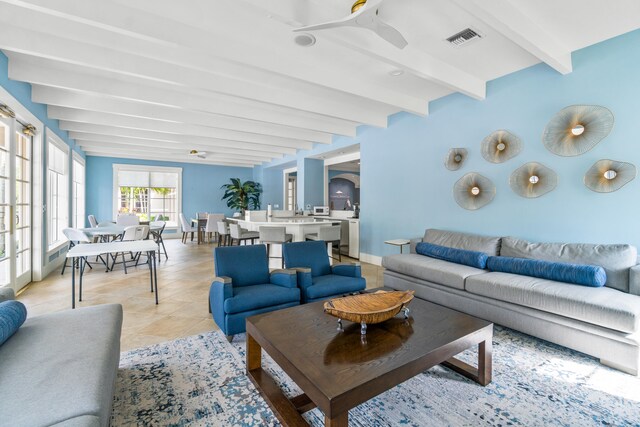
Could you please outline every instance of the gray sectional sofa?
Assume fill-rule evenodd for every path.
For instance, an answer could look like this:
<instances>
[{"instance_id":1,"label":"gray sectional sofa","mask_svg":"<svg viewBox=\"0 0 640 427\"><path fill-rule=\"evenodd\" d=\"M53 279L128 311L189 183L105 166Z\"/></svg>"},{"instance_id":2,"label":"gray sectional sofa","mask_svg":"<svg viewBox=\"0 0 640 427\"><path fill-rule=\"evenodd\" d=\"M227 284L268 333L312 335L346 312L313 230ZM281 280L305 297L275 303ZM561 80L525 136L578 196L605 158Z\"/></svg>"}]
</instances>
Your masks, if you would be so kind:
<instances>
[{"instance_id":1,"label":"gray sectional sofa","mask_svg":"<svg viewBox=\"0 0 640 427\"><path fill-rule=\"evenodd\" d=\"M420 298L500 324L599 358L602 364L636 375L640 373L640 267L635 246L623 244L608 245L552 243L534 243L511 237L491 237L432 229L427 229L423 238L412 240L411 253L387 256L383 260L385 286L400 290L413 289ZM513 274L484 270L416 254L415 245L421 241L437 245L483 252L491 256L504 256L570 263L602 266L608 275L605 287L595 288Z\"/></svg>"},{"instance_id":2,"label":"gray sectional sofa","mask_svg":"<svg viewBox=\"0 0 640 427\"><path fill-rule=\"evenodd\" d=\"M38 316L27 319L17 332L0 347L0 424L14 426L63 426L67 427L94 426L109 426L116 375L119 363L122 320L122 307L118 304L108 304ZM14 297L4 289L0 294L0 301Z\"/></svg>"}]
</instances>

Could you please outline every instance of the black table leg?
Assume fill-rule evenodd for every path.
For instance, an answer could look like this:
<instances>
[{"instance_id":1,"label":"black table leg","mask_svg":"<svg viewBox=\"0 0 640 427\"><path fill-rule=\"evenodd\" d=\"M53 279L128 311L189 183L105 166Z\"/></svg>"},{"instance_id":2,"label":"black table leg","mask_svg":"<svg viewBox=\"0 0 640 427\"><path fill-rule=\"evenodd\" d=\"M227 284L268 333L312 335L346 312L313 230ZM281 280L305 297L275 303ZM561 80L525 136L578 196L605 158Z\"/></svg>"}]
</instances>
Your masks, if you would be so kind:
<instances>
[{"instance_id":1,"label":"black table leg","mask_svg":"<svg viewBox=\"0 0 640 427\"><path fill-rule=\"evenodd\" d=\"M150 260L151 252L147 252L147 256L149 260L148 264L150 276L150 290L153 294L154 291L153 274L153 268L152 264Z\"/></svg>"},{"instance_id":2,"label":"black table leg","mask_svg":"<svg viewBox=\"0 0 640 427\"><path fill-rule=\"evenodd\" d=\"M83 275L86 261L84 257L80 257L79 260L80 279L79 282L79 301L82 301L82 295Z\"/></svg>"},{"instance_id":3,"label":"black table leg","mask_svg":"<svg viewBox=\"0 0 640 427\"><path fill-rule=\"evenodd\" d=\"M156 251L152 252L153 266L154 277L155 287L155 293L156 305L158 305L158 285L157 274L156 255Z\"/></svg>"},{"instance_id":4,"label":"black table leg","mask_svg":"<svg viewBox=\"0 0 640 427\"><path fill-rule=\"evenodd\" d=\"M75 307L75 265L76 259L74 258L72 258L72 269L71 267L72 273L72 309L76 308Z\"/></svg>"}]
</instances>

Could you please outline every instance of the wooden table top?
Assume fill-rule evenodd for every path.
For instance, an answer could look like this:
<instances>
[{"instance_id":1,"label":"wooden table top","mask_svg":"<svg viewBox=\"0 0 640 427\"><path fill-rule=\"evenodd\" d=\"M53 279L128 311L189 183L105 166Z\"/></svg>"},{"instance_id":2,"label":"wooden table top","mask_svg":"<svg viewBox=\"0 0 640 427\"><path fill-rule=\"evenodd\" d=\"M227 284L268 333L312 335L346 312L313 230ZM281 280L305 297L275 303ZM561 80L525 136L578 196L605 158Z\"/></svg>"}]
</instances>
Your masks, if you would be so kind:
<instances>
[{"instance_id":1,"label":"wooden table top","mask_svg":"<svg viewBox=\"0 0 640 427\"><path fill-rule=\"evenodd\" d=\"M253 336L282 369L320 406L322 401L332 406L341 400L352 402L365 400L423 371L425 366L432 366L470 347L469 340L492 331L493 323L416 298L410 304L410 317L407 321L400 315L383 323L368 325L366 340L361 342L360 325L343 320L344 332L337 332L337 319L322 312L324 302L312 303L247 318L247 332Z\"/></svg>"}]
</instances>

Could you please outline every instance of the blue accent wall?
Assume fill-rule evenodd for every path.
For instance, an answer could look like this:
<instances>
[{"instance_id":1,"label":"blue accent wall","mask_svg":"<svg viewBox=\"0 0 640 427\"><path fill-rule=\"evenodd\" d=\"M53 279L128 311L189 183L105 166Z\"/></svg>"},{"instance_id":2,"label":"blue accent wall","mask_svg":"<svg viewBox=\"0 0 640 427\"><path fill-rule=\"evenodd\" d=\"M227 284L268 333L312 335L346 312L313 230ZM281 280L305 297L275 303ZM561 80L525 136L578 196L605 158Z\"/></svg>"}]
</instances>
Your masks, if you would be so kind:
<instances>
[{"instance_id":1,"label":"blue accent wall","mask_svg":"<svg viewBox=\"0 0 640 427\"><path fill-rule=\"evenodd\" d=\"M186 163L169 162L87 156L87 179L86 210L87 214L94 214L99 222L113 219L113 164L131 164L151 166L178 167L182 168L182 209L186 217L194 216L196 212L215 212L230 215L234 212L221 199L224 192L219 188L224 184L228 183L230 178L239 178L243 181L254 179L254 170L249 168L205 165ZM264 199L261 200L265 209Z\"/></svg>"},{"instance_id":2,"label":"blue accent wall","mask_svg":"<svg viewBox=\"0 0 640 427\"><path fill-rule=\"evenodd\" d=\"M486 100L475 100L460 94L454 94L430 103L430 115L423 117L402 113L390 117L388 128L359 127L356 138L336 137L333 144L297 153L298 165L300 158L359 143L361 150L361 252L374 255L397 253L397 248L382 244L386 239L420 237L429 226L488 235L515 236L537 241L554 241L640 244L640 228L638 224L640 178L636 179L617 192L603 194L592 192L583 185L583 177L588 168L600 158L633 162L640 170L639 128L640 106L640 29L573 53L573 72L563 76L543 63L489 82ZM576 157L559 157L545 149L540 137L547 123L560 109L573 104L593 104L608 107L615 115L615 125L610 135L588 153ZM559 180L557 189L537 199L525 199L515 194L508 185L510 173L530 160L540 162L557 172ZM491 179L498 190L492 203L476 211L463 210L454 200L452 190L453 184L467 172L477 172ZM498 129L507 129L523 139L524 148L518 156L502 164L492 164L481 158L480 145L483 138ZM446 153L451 147L466 147L469 151L468 160L459 171L448 171L443 164Z\"/></svg>"}]
</instances>

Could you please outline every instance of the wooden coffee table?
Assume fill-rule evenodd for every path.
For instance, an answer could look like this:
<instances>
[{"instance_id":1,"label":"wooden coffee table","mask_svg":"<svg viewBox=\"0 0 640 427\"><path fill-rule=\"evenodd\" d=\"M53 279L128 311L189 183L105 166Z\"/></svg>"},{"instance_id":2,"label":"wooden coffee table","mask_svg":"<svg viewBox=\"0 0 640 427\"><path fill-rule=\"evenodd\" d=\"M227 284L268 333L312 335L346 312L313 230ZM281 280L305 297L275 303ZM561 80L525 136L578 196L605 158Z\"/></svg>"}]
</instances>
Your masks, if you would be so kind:
<instances>
[{"instance_id":1,"label":"wooden coffee table","mask_svg":"<svg viewBox=\"0 0 640 427\"><path fill-rule=\"evenodd\" d=\"M337 319L323 313L323 302L308 304L247 318L247 373L280 421L285 426L308 426L301 414L316 407L325 413L325 426L348 426L348 410L436 365L441 364L483 385L491 383L493 324L489 322L416 298L410 304L410 316L407 321L400 315L384 323L369 326L365 338L361 337L360 325L344 321L344 332L337 332ZM305 393L291 399L287 398L270 375L261 366L261 349L265 350ZM478 344L478 368L454 358L455 355Z\"/></svg>"}]
</instances>

